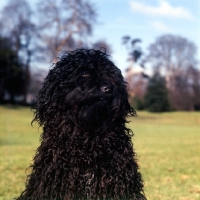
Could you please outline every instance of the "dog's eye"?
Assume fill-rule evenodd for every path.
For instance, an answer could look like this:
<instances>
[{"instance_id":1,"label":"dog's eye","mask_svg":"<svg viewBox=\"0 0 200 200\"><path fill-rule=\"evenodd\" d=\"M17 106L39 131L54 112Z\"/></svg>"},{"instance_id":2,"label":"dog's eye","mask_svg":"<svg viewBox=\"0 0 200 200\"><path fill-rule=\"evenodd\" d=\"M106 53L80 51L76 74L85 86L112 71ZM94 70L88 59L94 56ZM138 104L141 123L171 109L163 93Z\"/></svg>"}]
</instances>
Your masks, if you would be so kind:
<instances>
[{"instance_id":1,"label":"dog's eye","mask_svg":"<svg viewBox=\"0 0 200 200\"><path fill-rule=\"evenodd\" d=\"M91 75L89 73L84 71L82 74L82 77L89 77Z\"/></svg>"}]
</instances>

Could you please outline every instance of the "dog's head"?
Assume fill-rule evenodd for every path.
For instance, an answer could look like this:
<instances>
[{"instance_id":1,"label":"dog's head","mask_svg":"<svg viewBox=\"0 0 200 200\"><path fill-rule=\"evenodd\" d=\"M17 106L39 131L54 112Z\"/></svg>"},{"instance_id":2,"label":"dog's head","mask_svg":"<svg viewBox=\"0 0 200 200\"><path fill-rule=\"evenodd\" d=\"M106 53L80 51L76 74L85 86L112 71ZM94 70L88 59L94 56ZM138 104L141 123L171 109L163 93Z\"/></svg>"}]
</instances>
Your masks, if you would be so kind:
<instances>
[{"instance_id":1,"label":"dog's head","mask_svg":"<svg viewBox=\"0 0 200 200\"><path fill-rule=\"evenodd\" d=\"M63 120L85 129L98 129L100 126L106 129L114 123L124 123L125 119L128 114L133 115L135 114L134 110L129 106L126 84L119 69L115 66L113 62L109 60L106 54L98 50L90 50L80 49L65 54L54 66L49 72L39 93L36 104L36 120L42 125L60 120L61 124Z\"/></svg>"}]
</instances>

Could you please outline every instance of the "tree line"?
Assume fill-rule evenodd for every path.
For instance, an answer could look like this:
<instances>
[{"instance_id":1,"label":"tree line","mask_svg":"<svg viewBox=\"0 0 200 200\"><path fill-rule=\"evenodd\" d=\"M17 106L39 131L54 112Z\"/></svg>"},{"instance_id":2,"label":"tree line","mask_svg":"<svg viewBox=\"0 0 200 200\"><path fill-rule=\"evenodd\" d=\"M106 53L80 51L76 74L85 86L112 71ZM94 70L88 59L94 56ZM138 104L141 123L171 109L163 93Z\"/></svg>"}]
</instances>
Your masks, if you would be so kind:
<instances>
[{"instance_id":1,"label":"tree line","mask_svg":"<svg viewBox=\"0 0 200 200\"><path fill-rule=\"evenodd\" d=\"M130 100L136 109L146 109L153 112L158 112L174 110L200 110L200 75L199 64L196 58L197 48L194 43L183 37L175 35L166 34L158 37L154 43L151 43L145 56L138 44L142 40L138 39L132 39L128 36L123 37L123 44L128 45L129 59L130 66L126 69L126 79L130 86L129 90ZM148 65L150 66L152 74L151 76L144 74L145 70L138 73L133 72L137 61L139 61L139 65L143 68Z\"/></svg>"},{"instance_id":2,"label":"tree line","mask_svg":"<svg viewBox=\"0 0 200 200\"><path fill-rule=\"evenodd\" d=\"M108 54L112 54L112 50L106 41L98 41L91 43L89 39L97 20L97 13L92 3L88 0L46 0L34 5L25 0L9 0L7 4L2 10L0 16L0 25L1 29L0 38L0 103L7 102L13 103L18 102L27 103L34 99L47 72L45 69L37 69L36 64L48 62L56 62L62 51L68 50L73 50L77 48L92 48L96 49L105 48ZM200 110L200 77L199 64L196 58L197 49L194 43L183 37L169 34L156 38L155 42L150 44L146 54L140 47L141 39L128 36L122 38L123 45L125 45L127 50L129 66L126 70L125 78L129 85L130 103L137 109L146 109L150 111L187 110ZM137 63L143 70L138 73L135 72L135 67ZM145 68L151 68L152 75L146 74Z\"/></svg>"}]
</instances>

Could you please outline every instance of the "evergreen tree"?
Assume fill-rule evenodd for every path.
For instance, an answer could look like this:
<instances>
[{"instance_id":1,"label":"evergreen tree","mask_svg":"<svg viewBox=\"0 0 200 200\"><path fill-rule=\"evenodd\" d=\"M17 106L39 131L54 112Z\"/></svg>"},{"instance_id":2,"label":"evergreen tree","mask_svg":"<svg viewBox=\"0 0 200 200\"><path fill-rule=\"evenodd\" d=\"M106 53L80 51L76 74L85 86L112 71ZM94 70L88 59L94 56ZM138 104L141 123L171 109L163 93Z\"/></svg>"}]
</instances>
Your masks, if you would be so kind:
<instances>
[{"instance_id":1,"label":"evergreen tree","mask_svg":"<svg viewBox=\"0 0 200 200\"><path fill-rule=\"evenodd\" d=\"M160 74L156 72L150 79L149 82L146 93L144 101L145 101L145 106L148 111L153 112L159 112L168 111L170 110L170 106L168 98L168 92L166 87L165 80Z\"/></svg>"},{"instance_id":2,"label":"evergreen tree","mask_svg":"<svg viewBox=\"0 0 200 200\"><path fill-rule=\"evenodd\" d=\"M25 83L26 85L25 78L25 73L23 68L23 64L18 57L17 53L11 48L12 44L9 38L5 38L0 36L0 103L4 101L6 99L4 99L6 92L9 96L9 101L14 104L14 100L17 95L22 95L23 93Z\"/></svg>"}]
</instances>

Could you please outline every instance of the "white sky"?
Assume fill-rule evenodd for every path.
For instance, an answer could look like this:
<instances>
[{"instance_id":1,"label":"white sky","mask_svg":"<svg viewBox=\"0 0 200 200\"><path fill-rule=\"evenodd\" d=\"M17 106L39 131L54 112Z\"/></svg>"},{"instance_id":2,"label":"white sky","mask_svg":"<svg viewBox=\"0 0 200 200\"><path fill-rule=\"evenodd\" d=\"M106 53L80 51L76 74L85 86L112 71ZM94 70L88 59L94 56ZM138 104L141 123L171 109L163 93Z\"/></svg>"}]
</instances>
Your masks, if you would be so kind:
<instances>
[{"instance_id":1,"label":"white sky","mask_svg":"<svg viewBox=\"0 0 200 200\"><path fill-rule=\"evenodd\" d=\"M195 43L198 49L197 59L200 60L200 0L150 0L152 1L144 0L90 0L96 8L98 16L97 19L98 23L94 26L91 41L95 42L95 41L103 39L112 47L113 53L112 57L114 62L123 72L128 65L127 60L127 51L124 45L122 45L122 37L128 34L132 38L139 38L143 41L140 45L145 53L147 48L151 43L155 42L157 37L168 33L182 36ZM0 10L9 1L7 0L0 0Z\"/></svg>"}]
</instances>

